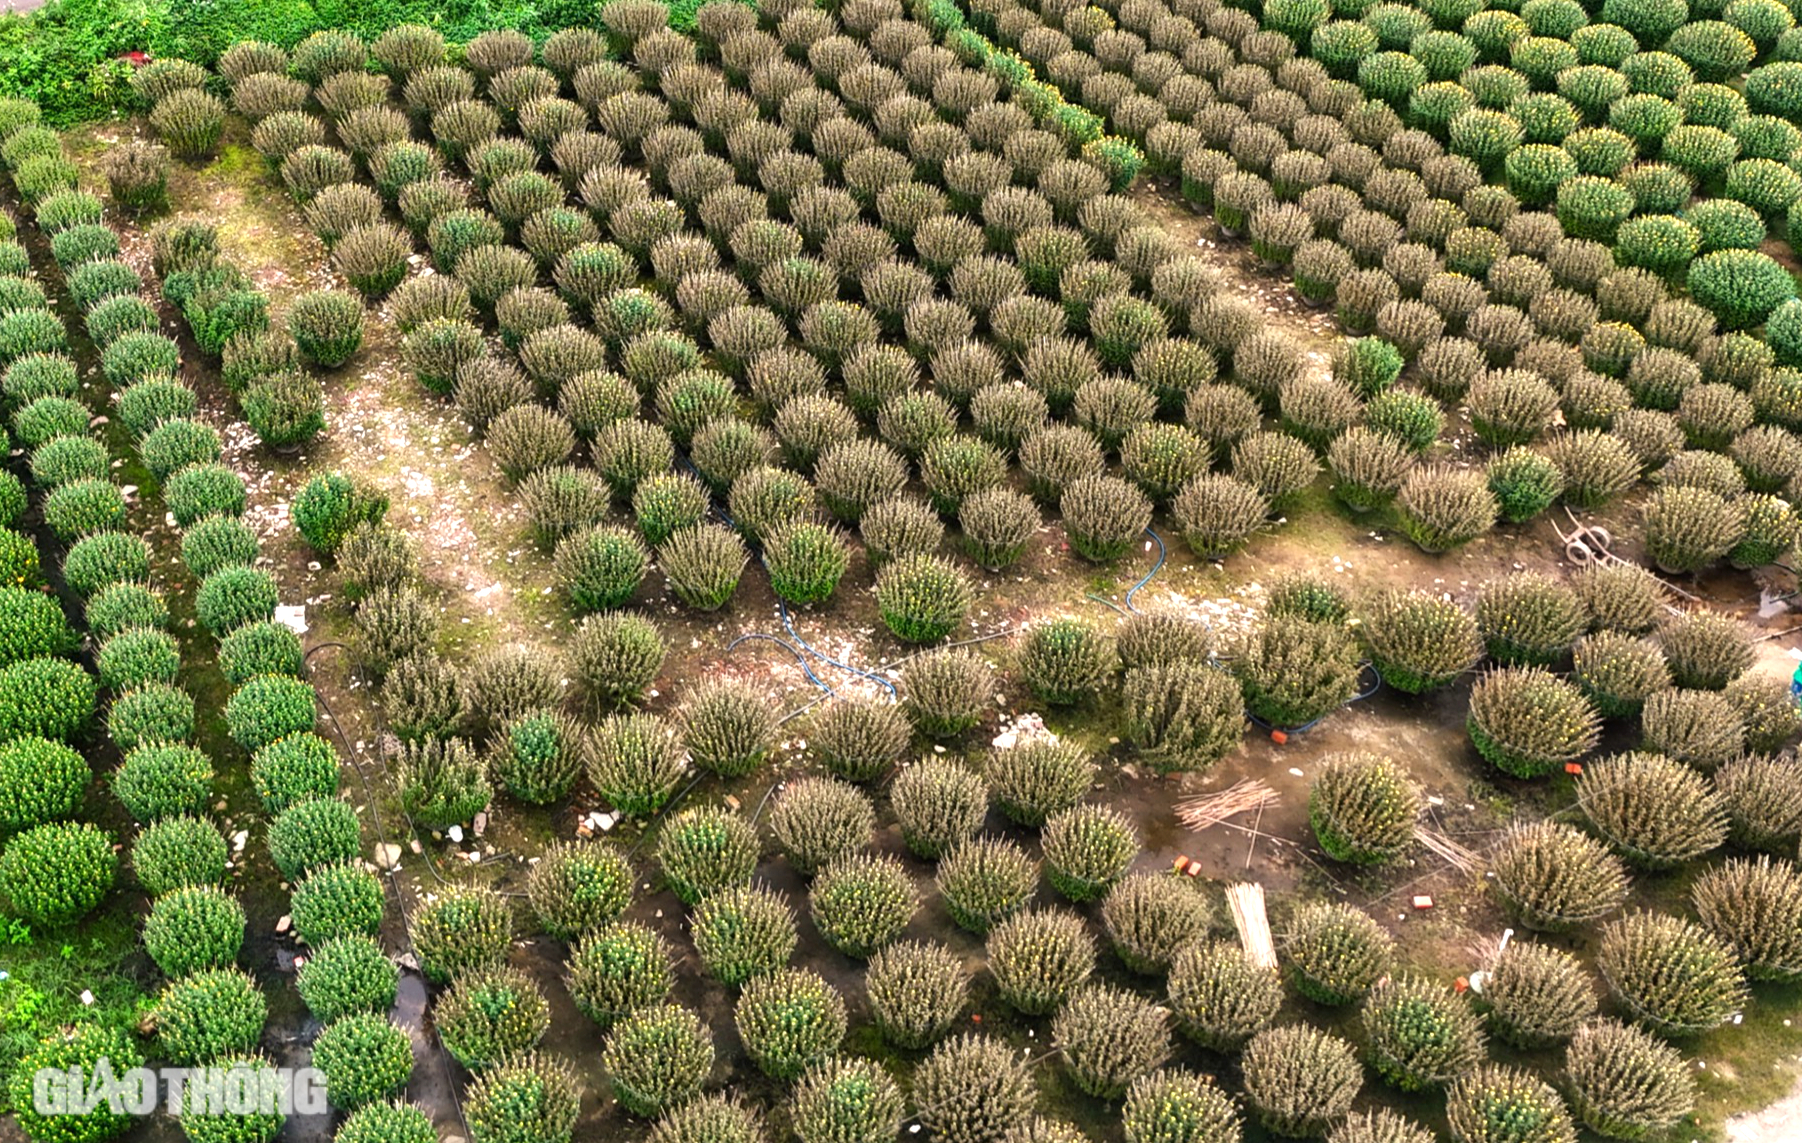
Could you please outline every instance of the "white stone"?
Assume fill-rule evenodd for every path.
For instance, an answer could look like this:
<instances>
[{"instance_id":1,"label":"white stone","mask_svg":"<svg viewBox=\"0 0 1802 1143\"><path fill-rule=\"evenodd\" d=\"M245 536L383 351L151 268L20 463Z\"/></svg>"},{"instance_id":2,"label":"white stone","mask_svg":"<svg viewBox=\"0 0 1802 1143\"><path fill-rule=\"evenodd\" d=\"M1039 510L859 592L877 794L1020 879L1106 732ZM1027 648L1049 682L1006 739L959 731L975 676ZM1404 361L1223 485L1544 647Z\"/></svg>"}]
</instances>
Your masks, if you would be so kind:
<instances>
[{"instance_id":1,"label":"white stone","mask_svg":"<svg viewBox=\"0 0 1802 1143\"><path fill-rule=\"evenodd\" d=\"M275 622L287 627L297 634L305 634L308 630L306 619L306 608L304 604L294 605L277 605L274 615Z\"/></svg>"},{"instance_id":2,"label":"white stone","mask_svg":"<svg viewBox=\"0 0 1802 1143\"><path fill-rule=\"evenodd\" d=\"M463 828L459 825L453 825L446 831L449 838L454 842L460 843L464 837Z\"/></svg>"}]
</instances>

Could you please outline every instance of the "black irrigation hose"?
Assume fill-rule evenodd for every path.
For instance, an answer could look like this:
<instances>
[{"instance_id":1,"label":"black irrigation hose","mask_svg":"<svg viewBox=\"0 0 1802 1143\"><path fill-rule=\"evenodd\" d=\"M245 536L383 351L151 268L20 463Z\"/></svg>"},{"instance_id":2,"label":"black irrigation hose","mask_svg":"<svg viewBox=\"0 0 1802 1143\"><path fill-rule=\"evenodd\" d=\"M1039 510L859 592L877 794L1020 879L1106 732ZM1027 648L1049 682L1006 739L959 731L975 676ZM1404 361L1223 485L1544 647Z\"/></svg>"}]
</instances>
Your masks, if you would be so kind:
<instances>
[{"instance_id":1,"label":"black irrigation hose","mask_svg":"<svg viewBox=\"0 0 1802 1143\"><path fill-rule=\"evenodd\" d=\"M727 654L746 641L761 640L772 642L790 652L804 671L808 680L830 697L835 693L832 687L819 678L813 671L804 654L794 646L776 636L759 632L743 634L735 639L724 649Z\"/></svg>"},{"instance_id":2,"label":"black irrigation hose","mask_svg":"<svg viewBox=\"0 0 1802 1143\"><path fill-rule=\"evenodd\" d=\"M778 596L778 602L784 626L793 640L802 648L829 665L874 681L887 690L892 701L898 701L898 691L892 683L871 672L854 667L831 658L810 645L802 638L795 629L785 600Z\"/></svg>"},{"instance_id":3,"label":"black irrigation hose","mask_svg":"<svg viewBox=\"0 0 1802 1143\"><path fill-rule=\"evenodd\" d=\"M1138 615L1144 614L1133 602L1134 598L1158 573L1167 561L1167 545L1152 527L1148 526L1143 531L1157 544L1158 557L1151 570L1126 591L1124 597L1124 607L1104 597L1092 592L1085 593L1084 598L1102 604L1123 617L1129 614ZM1204 619L1202 622L1211 629L1211 625Z\"/></svg>"},{"instance_id":4,"label":"black irrigation hose","mask_svg":"<svg viewBox=\"0 0 1802 1143\"><path fill-rule=\"evenodd\" d=\"M898 693L892 683L872 673L832 659L805 641L795 629L785 600L778 595L778 603L784 627L794 644L827 665L870 679L887 689L892 700L898 701ZM795 652L810 681L831 695L834 689L818 677L799 652ZM718 498L709 494L709 507L730 527L738 527ZM761 633L753 633L740 637L727 647L728 652L746 639L761 638L776 642L794 652L794 648L774 636ZM679 454L677 460L700 480L700 474L686 454ZM760 559L767 573L767 563Z\"/></svg>"}]
</instances>

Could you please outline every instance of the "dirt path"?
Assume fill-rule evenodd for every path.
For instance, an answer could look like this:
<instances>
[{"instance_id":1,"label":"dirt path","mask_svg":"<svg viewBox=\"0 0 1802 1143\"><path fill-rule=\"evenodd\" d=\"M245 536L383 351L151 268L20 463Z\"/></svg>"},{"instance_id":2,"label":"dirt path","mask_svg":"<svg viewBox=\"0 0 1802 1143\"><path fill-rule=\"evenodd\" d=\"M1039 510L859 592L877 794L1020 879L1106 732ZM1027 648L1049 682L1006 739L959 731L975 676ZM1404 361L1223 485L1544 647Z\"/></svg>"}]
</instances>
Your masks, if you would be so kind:
<instances>
[{"instance_id":1,"label":"dirt path","mask_svg":"<svg viewBox=\"0 0 1802 1143\"><path fill-rule=\"evenodd\" d=\"M447 649L464 649L473 641L540 643L561 618L542 603L549 586L548 560L532 548L517 501L453 407L419 390L400 364L400 337L385 307L369 310L364 346L347 364L324 373L327 431L294 457L277 456L262 447L235 409L211 362L190 359L183 372L201 395L205 414L226 436L226 459L250 485L252 507L247 517L262 536L286 597L303 597L310 607L335 612L328 577L291 529L287 507L300 487L315 475L342 469L380 489L391 499L390 521L415 539L424 576L441 591ZM279 325L291 300L302 292L345 284L328 268L326 250L309 231L300 212L243 137L243 123L233 119L219 157L204 168L175 165L170 180L171 217L206 219L218 223L222 251L271 297L272 322ZM101 125L68 134L68 148L78 163L96 167L105 147L137 129L130 123ZM145 228L121 219L126 244L148 276L148 241ZM423 258L415 258L420 272L430 272Z\"/></svg>"},{"instance_id":2,"label":"dirt path","mask_svg":"<svg viewBox=\"0 0 1802 1143\"><path fill-rule=\"evenodd\" d=\"M1725 1137L1728 1143L1790 1143L1798 1137L1798 1123L1802 1121L1802 1075L1790 1094L1759 1111L1732 1116L1724 1124Z\"/></svg>"}]
</instances>

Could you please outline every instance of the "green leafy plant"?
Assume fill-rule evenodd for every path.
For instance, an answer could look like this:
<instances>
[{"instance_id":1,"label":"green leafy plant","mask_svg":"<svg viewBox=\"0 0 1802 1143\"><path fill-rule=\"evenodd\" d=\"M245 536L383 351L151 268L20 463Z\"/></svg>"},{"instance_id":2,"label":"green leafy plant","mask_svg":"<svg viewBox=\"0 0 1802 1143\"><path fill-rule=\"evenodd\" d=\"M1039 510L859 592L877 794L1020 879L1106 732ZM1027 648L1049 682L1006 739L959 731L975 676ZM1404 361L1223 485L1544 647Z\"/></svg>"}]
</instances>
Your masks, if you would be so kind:
<instances>
[{"instance_id":1,"label":"green leafy plant","mask_svg":"<svg viewBox=\"0 0 1802 1143\"><path fill-rule=\"evenodd\" d=\"M549 1028L549 1005L531 979L517 970L503 967L474 971L458 979L433 1007L433 1021L447 1050L469 1070L480 1072L518 1053L531 1051Z\"/></svg>"},{"instance_id":2,"label":"green leafy plant","mask_svg":"<svg viewBox=\"0 0 1802 1143\"><path fill-rule=\"evenodd\" d=\"M45 823L74 816L84 800L93 776L89 765L80 754L65 745L35 736L24 736L0 745L0 836L10 837Z\"/></svg>"},{"instance_id":3,"label":"green leafy plant","mask_svg":"<svg viewBox=\"0 0 1802 1143\"><path fill-rule=\"evenodd\" d=\"M572 949L567 962L566 983L578 1009L605 1029L638 1009L663 1004L673 987L673 954L664 939L640 923L616 921L581 939Z\"/></svg>"},{"instance_id":4,"label":"green leafy plant","mask_svg":"<svg viewBox=\"0 0 1802 1143\"><path fill-rule=\"evenodd\" d=\"M323 1074L328 1101L337 1108L349 1109L391 1096L406 1085L413 1068L412 1046L407 1033L379 1013L362 1013L343 1016L326 1026L314 1043L312 1060Z\"/></svg>"},{"instance_id":5,"label":"green leafy plant","mask_svg":"<svg viewBox=\"0 0 1802 1143\"><path fill-rule=\"evenodd\" d=\"M711 894L697 904L691 922L691 934L704 971L723 983L738 986L783 969L793 954L798 939L795 916L781 896L761 888L735 885Z\"/></svg>"},{"instance_id":6,"label":"green leafy plant","mask_svg":"<svg viewBox=\"0 0 1802 1143\"><path fill-rule=\"evenodd\" d=\"M331 939L316 946L298 971L296 983L303 1001L313 1016L328 1024L343 1016L362 1013L385 1014L392 1005L396 994L399 969L384 955L374 939L361 936L345 936Z\"/></svg>"},{"instance_id":7,"label":"green leafy plant","mask_svg":"<svg viewBox=\"0 0 1802 1143\"><path fill-rule=\"evenodd\" d=\"M1383 1079L1404 1091L1418 1091L1440 1086L1473 1069L1485 1056L1480 1020L1467 1002L1443 986L1414 976L1378 984L1360 1015L1372 1060Z\"/></svg>"},{"instance_id":8,"label":"green leafy plant","mask_svg":"<svg viewBox=\"0 0 1802 1143\"><path fill-rule=\"evenodd\" d=\"M1221 1052L1235 1052L1273 1023L1282 1001L1281 977L1273 970L1261 968L1234 942L1208 941L1193 943L1176 954L1169 971L1169 1001L1177 1026L1183 1033L1205 1047Z\"/></svg>"},{"instance_id":9,"label":"green leafy plant","mask_svg":"<svg viewBox=\"0 0 1802 1143\"><path fill-rule=\"evenodd\" d=\"M130 1034L122 1028L95 1021L85 1021L68 1028L57 1028L41 1039L28 1039L8 1084L8 1095L23 1134L33 1140L66 1140L70 1143L100 1143L129 1129L132 1119L103 1100L83 1114L38 1111L31 1096L35 1076L49 1068L65 1073L77 1067L86 1075L94 1075L102 1061L121 1072L142 1065L143 1057Z\"/></svg>"},{"instance_id":10,"label":"green leafy plant","mask_svg":"<svg viewBox=\"0 0 1802 1143\"><path fill-rule=\"evenodd\" d=\"M290 507L290 514L297 529L310 546L323 554L336 554L349 533L361 524L379 525L389 505L386 497L363 486L341 473L331 473L312 478L296 495Z\"/></svg>"},{"instance_id":11,"label":"green leafy plant","mask_svg":"<svg viewBox=\"0 0 1802 1143\"><path fill-rule=\"evenodd\" d=\"M553 1143L565 1143L572 1138L580 1110L582 1090L573 1070L560 1060L534 1052L513 1056L481 1074L471 1086L465 1100L466 1116L474 1143L499 1143L503 1140L525 1138Z\"/></svg>"},{"instance_id":12,"label":"green leafy plant","mask_svg":"<svg viewBox=\"0 0 1802 1143\"><path fill-rule=\"evenodd\" d=\"M674 893L687 904L694 905L710 894L732 886L748 884L753 874L762 848L757 835L743 817L720 807L689 807L665 823L658 837L657 856L665 879Z\"/></svg>"},{"instance_id":13,"label":"green leafy plant","mask_svg":"<svg viewBox=\"0 0 1802 1143\"><path fill-rule=\"evenodd\" d=\"M329 741L313 733L303 731L285 735L270 742L254 753L250 772L252 784L268 813L277 814L296 803L314 798L333 798L338 789L340 759Z\"/></svg>"},{"instance_id":14,"label":"green leafy plant","mask_svg":"<svg viewBox=\"0 0 1802 1143\"><path fill-rule=\"evenodd\" d=\"M1625 866L1602 843L1563 824L1546 822L1513 827L1490 853L1494 890L1506 910L1528 928L1550 932L1566 931L1595 920L1617 909L1625 899L1628 882Z\"/></svg>"},{"instance_id":15,"label":"green leafy plant","mask_svg":"<svg viewBox=\"0 0 1802 1143\"><path fill-rule=\"evenodd\" d=\"M1037 871L1024 852L1004 839L977 836L944 854L934 879L954 923L972 932L984 934L997 922L1018 911L1027 903L1037 885Z\"/></svg>"},{"instance_id":16,"label":"green leafy plant","mask_svg":"<svg viewBox=\"0 0 1802 1143\"><path fill-rule=\"evenodd\" d=\"M117 866L110 835L86 823L52 822L38 825L12 838L0 856L0 894L9 904L14 914L30 923L53 927L67 925L84 917L100 904L115 881Z\"/></svg>"},{"instance_id":17,"label":"green leafy plant","mask_svg":"<svg viewBox=\"0 0 1802 1143\"><path fill-rule=\"evenodd\" d=\"M198 885L176 889L157 898L145 923L143 938L146 950L166 976L174 979L199 970L228 967L236 960L245 932L245 917L241 906L214 885Z\"/></svg>"},{"instance_id":18,"label":"green leafy plant","mask_svg":"<svg viewBox=\"0 0 1802 1143\"><path fill-rule=\"evenodd\" d=\"M1565 1141L1575 1139L1575 1131L1562 1099L1553 1088L1525 1071L1503 1065L1487 1064L1454 1082L1447 1093L1447 1116L1454 1138L1463 1143L1501 1143L1505 1140L1528 1138Z\"/></svg>"},{"instance_id":19,"label":"green leafy plant","mask_svg":"<svg viewBox=\"0 0 1802 1143\"><path fill-rule=\"evenodd\" d=\"M527 884L528 899L541 926L552 935L566 941L614 922L631 902L632 893L632 867L613 846L570 842L550 846L533 868Z\"/></svg>"},{"instance_id":20,"label":"green leafy plant","mask_svg":"<svg viewBox=\"0 0 1802 1143\"><path fill-rule=\"evenodd\" d=\"M287 735L311 730L315 723L315 694L311 685L288 676L262 675L252 679L237 690L227 702L225 711L227 728L233 740L246 750L253 753Z\"/></svg>"},{"instance_id":21,"label":"green leafy plant","mask_svg":"<svg viewBox=\"0 0 1802 1143\"><path fill-rule=\"evenodd\" d=\"M167 985L157 1000L153 1013L159 1047L166 1058L187 1065L210 1063L230 1053L250 1050L261 1037L267 1014L266 1000L248 975L241 970L221 968L196 972Z\"/></svg>"},{"instance_id":22,"label":"green leafy plant","mask_svg":"<svg viewBox=\"0 0 1802 1143\"><path fill-rule=\"evenodd\" d=\"M613 1026L601 1058L621 1103L630 1113L650 1119L692 1100L699 1093L714 1062L715 1049L707 1028L690 1009L666 1004L641 1007Z\"/></svg>"},{"instance_id":23,"label":"green leafy plant","mask_svg":"<svg viewBox=\"0 0 1802 1143\"><path fill-rule=\"evenodd\" d=\"M1274 1133L1295 1136L1316 1135L1347 1112L1363 1084L1355 1050L1344 1040L1306 1025L1286 1025L1265 1029L1249 1041L1241 1057L1248 1103L1260 1120Z\"/></svg>"},{"instance_id":24,"label":"green leafy plant","mask_svg":"<svg viewBox=\"0 0 1802 1143\"><path fill-rule=\"evenodd\" d=\"M1177 876L1142 872L1126 875L1108 892L1101 909L1102 921L1117 955L1131 970L1148 976L1166 972L1179 951L1205 934L1211 917L1207 902L1190 882Z\"/></svg>"}]
</instances>

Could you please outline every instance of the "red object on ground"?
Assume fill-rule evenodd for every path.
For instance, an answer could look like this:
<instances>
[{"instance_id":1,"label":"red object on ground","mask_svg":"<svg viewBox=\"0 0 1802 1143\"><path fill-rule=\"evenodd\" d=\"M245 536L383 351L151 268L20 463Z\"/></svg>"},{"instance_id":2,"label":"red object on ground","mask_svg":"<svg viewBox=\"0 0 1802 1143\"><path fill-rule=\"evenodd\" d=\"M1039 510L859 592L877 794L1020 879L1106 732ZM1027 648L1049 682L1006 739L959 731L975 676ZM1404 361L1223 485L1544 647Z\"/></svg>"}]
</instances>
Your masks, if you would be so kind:
<instances>
[{"instance_id":1,"label":"red object on ground","mask_svg":"<svg viewBox=\"0 0 1802 1143\"><path fill-rule=\"evenodd\" d=\"M1454 981L1454 991L1461 994L1465 992L1469 989L1469 982L1467 978L1460 976Z\"/></svg>"},{"instance_id":2,"label":"red object on ground","mask_svg":"<svg viewBox=\"0 0 1802 1143\"><path fill-rule=\"evenodd\" d=\"M1570 775L1576 776L1583 774L1583 767L1581 763L1577 762L1567 762L1564 767L1565 772Z\"/></svg>"},{"instance_id":3,"label":"red object on ground","mask_svg":"<svg viewBox=\"0 0 1802 1143\"><path fill-rule=\"evenodd\" d=\"M1273 742L1279 745L1284 745L1288 742L1288 737L1287 733L1281 730L1271 730L1269 736Z\"/></svg>"},{"instance_id":4,"label":"red object on ground","mask_svg":"<svg viewBox=\"0 0 1802 1143\"><path fill-rule=\"evenodd\" d=\"M140 67L152 61L149 53L141 50L134 50L127 53L122 57L134 65Z\"/></svg>"},{"instance_id":5,"label":"red object on ground","mask_svg":"<svg viewBox=\"0 0 1802 1143\"><path fill-rule=\"evenodd\" d=\"M1178 873L1183 873L1189 864L1189 859L1185 856L1178 856L1174 862L1174 870Z\"/></svg>"}]
</instances>

